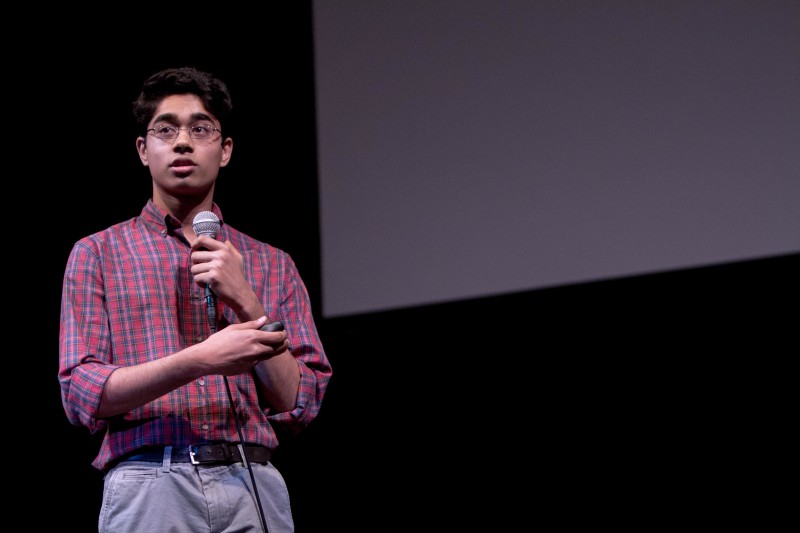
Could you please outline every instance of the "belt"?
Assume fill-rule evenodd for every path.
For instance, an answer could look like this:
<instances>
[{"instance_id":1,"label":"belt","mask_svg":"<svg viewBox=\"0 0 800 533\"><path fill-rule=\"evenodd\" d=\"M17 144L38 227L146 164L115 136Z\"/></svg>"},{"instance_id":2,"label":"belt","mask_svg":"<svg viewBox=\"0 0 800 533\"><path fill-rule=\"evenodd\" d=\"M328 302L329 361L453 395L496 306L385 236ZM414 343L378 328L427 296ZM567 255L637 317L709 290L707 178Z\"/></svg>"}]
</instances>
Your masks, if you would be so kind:
<instances>
[{"instance_id":1,"label":"belt","mask_svg":"<svg viewBox=\"0 0 800 533\"><path fill-rule=\"evenodd\" d=\"M197 465L202 464L230 464L243 462L238 444L228 443L195 445L179 448L173 447L171 453L171 462L190 462ZM138 452L125 457L122 461L164 462L164 447L158 448L149 448L145 451ZM246 458L251 462L265 464L269 462L271 454L265 446L245 445L244 447Z\"/></svg>"}]
</instances>

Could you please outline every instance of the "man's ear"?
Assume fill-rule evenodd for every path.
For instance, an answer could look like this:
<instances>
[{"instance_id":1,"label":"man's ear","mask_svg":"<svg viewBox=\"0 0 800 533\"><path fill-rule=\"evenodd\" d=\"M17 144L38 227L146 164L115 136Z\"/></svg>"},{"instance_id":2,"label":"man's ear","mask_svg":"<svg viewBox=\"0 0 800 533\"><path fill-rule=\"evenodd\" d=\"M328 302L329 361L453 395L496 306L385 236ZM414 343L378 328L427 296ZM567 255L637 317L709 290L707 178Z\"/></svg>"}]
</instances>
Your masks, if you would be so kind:
<instances>
[{"instance_id":1,"label":"man's ear","mask_svg":"<svg viewBox=\"0 0 800 533\"><path fill-rule=\"evenodd\" d=\"M229 164L232 153L233 147L233 139L228 136L223 142L221 158L220 163L220 167L224 167Z\"/></svg>"},{"instance_id":2,"label":"man's ear","mask_svg":"<svg viewBox=\"0 0 800 533\"><path fill-rule=\"evenodd\" d=\"M148 166L147 154L146 149L146 139L143 137L138 137L136 140L136 148L139 155L141 161L144 166Z\"/></svg>"}]
</instances>

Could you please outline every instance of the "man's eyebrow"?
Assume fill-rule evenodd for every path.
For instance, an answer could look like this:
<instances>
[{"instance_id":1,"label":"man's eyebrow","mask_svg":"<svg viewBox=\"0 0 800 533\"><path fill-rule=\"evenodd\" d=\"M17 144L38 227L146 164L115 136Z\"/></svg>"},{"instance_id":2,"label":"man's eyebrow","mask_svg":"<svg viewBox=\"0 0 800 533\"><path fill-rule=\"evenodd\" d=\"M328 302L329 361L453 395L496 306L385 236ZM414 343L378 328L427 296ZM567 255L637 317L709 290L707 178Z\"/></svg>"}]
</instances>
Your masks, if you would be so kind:
<instances>
[{"instance_id":1,"label":"man's eyebrow","mask_svg":"<svg viewBox=\"0 0 800 533\"><path fill-rule=\"evenodd\" d=\"M161 122L176 123L178 122L178 118L176 114L172 113L164 113L154 118L153 123ZM198 112L191 115L191 122L205 121L214 122L211 116L205 113Z\"/></svg>"}]
</instances>

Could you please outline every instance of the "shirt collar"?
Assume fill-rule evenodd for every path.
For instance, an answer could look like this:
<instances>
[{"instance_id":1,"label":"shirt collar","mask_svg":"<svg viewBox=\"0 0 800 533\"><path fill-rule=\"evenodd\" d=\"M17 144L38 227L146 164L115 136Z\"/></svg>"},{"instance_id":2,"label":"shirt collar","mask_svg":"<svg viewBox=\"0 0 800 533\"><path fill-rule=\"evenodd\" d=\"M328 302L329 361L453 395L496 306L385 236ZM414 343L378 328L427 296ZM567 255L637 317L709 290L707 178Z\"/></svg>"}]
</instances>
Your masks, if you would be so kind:
<instances>
[{"instance_id":1,"label":"shirt collar","mask_svg":"<svg viewBox=\"0 0 800 533\"><path fill-rule=\"evenodd\" d=\"M157 231L165 235L167 234L169 229L181 228L181 222L165 211L163 211L156 206L151 198L144 207L141 213L141 218L147 223L155 227ZM219 218L221 227L225 225L220 208L214 201L212 205L211 211Z\"/></svg>"}]
</instances>

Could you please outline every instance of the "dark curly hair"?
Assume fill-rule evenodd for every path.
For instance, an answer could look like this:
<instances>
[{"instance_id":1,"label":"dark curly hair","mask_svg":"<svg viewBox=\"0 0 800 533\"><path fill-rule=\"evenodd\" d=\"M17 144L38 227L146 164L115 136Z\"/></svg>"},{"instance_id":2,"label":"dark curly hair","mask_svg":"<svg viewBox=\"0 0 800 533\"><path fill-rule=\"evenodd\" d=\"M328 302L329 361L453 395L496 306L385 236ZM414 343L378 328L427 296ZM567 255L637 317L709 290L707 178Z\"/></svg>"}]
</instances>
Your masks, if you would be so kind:
<instances>
[{"instance_id":1,"label":"dark curly hair","mask_svg":"<svg viewBox=\"0 0 800 533\"><path fill-rule=\"evenodd\" d=\"M139 131L144 133L160 102L167 96L182 94L193 94L199 97L207 110L211 112L220 123L221 127L225 132L226 124L232 113L232 103L229 91L225 83L211 74L192 67L183 67L164 69L152 75L144 82L141 92L133 104L133 112Z\"/></svg>"}]
</instances>

